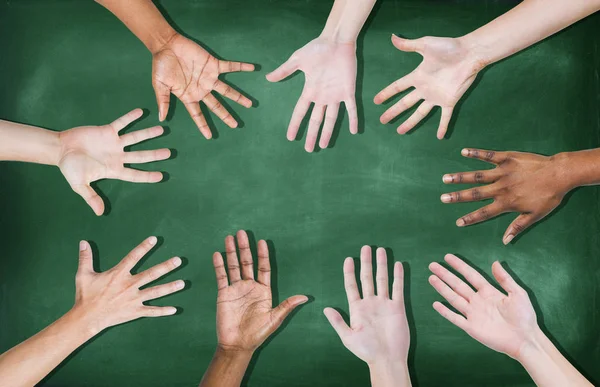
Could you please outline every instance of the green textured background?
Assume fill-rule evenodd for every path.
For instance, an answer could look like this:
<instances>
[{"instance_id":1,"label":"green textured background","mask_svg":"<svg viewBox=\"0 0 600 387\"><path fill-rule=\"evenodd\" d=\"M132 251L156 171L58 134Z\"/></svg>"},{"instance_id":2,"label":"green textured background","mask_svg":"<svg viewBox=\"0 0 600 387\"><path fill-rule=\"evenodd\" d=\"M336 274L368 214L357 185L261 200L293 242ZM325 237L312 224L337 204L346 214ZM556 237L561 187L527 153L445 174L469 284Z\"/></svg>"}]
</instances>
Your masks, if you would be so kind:
<instances>
[{"instance_id":1,"label":"green textured background","mask_svg":"<svg viewBox=\"0 0 600 387\"><path fill-rule=\"evenodd\" d=\"M421 386L528 386L533 384L518 363L481 345L436 314L430 304L440 298L427 282L429 262L441 260L444 252L458 253L489 274L491 262L501 258L533 293L544 326L581 369L595 380L600 380L598 220L598 189L583 188L570 195L566 206L507 247L501 244L502 233L514 216L510 214L464 230L453 226L456 218L480 206L476 204L442 205L438 196L447 190L440 180L443 173L486 167L481 163L460 157L460 149L466 146L550 154L599 146L599 15L595 15L557 35L486 70L460 104L448 140L435 140L439 109L409 136L397 136L394 125L382 126L377 119L385 108L372 104L372 97L386 85L415 68L420 55L400 53L389 42L392 31L405 37L460 36L493 19L515 4L507 1L380 1L359 41L359 100L362 134L350 136L345 115L333 147L310 155L303 150L303 139L290 143L285 138L287 123L304 82L301 74L279 84L269 84L263 76L321 31L331 6L331 1L206 0L161 2L178 27L225 59L255 62L263 67L256 73L229 74L225 78L259 101L259 106L248 110L233 106L244 127L231 130L212 116L218 139L206 142L178 101L168 123L169 134L133 149L176 148L176 158L147 167L168 172L169 180L155 186L103 180L97 185L110 203L110 213L98 218L68 186L56 167L0 162L0 353L27 338L66 312L73 303L78 240L89 239L98 247L100 269L107 270L147 235L162 236L163 244L146 260L143 269L174 255L186 257L186 265L163 281L182 277L192 284L187 290L160 300L156 304L181 306L183 313L169 318L140 320L109 329L80 350L45 381L46 386L190 386L198 383L215 348L215 281L210 259L213 251L222 249L223 237L241 228L272 241L275 249L276 296L280 299L299 292L313 297L260 352L247 380L250 386L364 386L369 382L367 366L345 349L321 312L326 305L347 309L340 270L345 256L356 256L363 243L387 247L406 265L412 339L411 368L414 384ZM142 44L113 16L93 1L1 1L0 11L0 118L61 130L86 124L103 124L138 106L150 113L134 129L157 125L157 110L151 85L151 57Z\"/></svg>"}]
</instances>

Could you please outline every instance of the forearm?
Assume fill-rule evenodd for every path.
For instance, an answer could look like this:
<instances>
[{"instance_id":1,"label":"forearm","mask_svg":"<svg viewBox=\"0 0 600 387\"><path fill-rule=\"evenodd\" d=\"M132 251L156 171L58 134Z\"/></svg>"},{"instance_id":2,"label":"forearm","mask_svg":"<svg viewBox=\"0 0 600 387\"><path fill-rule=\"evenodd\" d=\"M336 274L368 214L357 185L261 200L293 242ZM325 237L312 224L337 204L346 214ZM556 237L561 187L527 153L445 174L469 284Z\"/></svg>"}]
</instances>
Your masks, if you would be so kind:
<instances>
[{"instance_id":1,"label":"forearm","mask_svg":"<svg viewBox=\"0 0 600 387\"><path fill-rule=\"evenodd\" d=\"M0 160L19 161L51 165L57 165L60 157L60 138L59 133L37 127L0 120Z\"/></svg>"},{"instance_id":2,"label":"forearm","mask_svg":"<svg viewBox=\"0 0 600 387\"><path fill-rule=\"evenodd\" d=\"M239 387L241 383L249 363L252 357L252 352L240 351L226 351L218 347L213 358L200 383L200 387Z\"/></svg>"},{"instance_id":3,"label":"forearm","mask_svg":"<svg viewBox=\"0 0 600 387\"><path fill-rule=\"evenodd\" d=\"M460 38L463 42L484 66L491 64L509 56L557 32L600 9L600 0L525 0L514 8L482 27Z\"/></svg>"},{"instance_id":4,"label":"forearm","mask_svg":"<svg viewBox=\"0 0 600 387\"><path fill-rule=\"evenodd\" d=\"M123 22L144 44L153 54L160 50L163 46L173 38L177 33L169 24L151 0L95 0L107 9Z\"/></svg>"},{"instance_id":5,"label":"forearm","mask_svg":"<svg viewBox=\"0 0 600 387\"><path fill-rule=\"evenodd\" d=\"M407 365L406 362L398 361L400 362L387 362L371 364L369 365L371 384L374 387L410 387L411 383Z\"/></svg>"},{"instance_id":6,"label":"forearm","mask_svg":"<svg viewBox=\"0 0 600 387\"><path fill-rule=\"evenodd\" d=\"M321 37L328 38L340 43L355 43L359 33L362 28L374 5L377 0L335 0L334 4L331 11L326 24L321 34Z\"/></svg>"},{"instance_id":7,"label":"forearm","mask_svg":"<svg viewBox=\"0 0 600 387\"><path fill-rule=\"evenodd\" d=\"M542 331L538 329L531 341L524 346L519 355L518 361L522 364L537 385L541 387L557 387L568 386L575 387L592 386L578 370L574 367L568 361L545 335Z\"/></svg>"},{"instance_id":8,"label":"forearm","mask_svg":"<svg viewBox=\"0 0 600 387\"><path fill-rule=\"evenodd\" d=\"M8 386L15 387L35 385L57 366L70 354L94 335L85 325L83 315L73 309L49 326L34 336L9 350L0 356L0 386Z\"/></svg>"}]
</instances>

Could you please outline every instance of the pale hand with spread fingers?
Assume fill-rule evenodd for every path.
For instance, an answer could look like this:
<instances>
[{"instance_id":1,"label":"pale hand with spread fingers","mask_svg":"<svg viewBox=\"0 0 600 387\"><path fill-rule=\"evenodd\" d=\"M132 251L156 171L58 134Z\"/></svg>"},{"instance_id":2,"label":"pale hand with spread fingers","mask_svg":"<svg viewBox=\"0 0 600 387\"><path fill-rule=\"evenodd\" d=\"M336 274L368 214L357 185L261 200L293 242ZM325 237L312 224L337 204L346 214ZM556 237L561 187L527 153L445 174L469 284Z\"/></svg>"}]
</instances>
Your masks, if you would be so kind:
<instances>
[{"instance_id":1,"label":"pale hand with spread fingers","mask_svg":"<svg viewBox=\"0 0 600 387\"><path fill-rule=\"evenodd\" d=\"M310 153L314 150L322 123L323 126L319 142L319 148L326 148L329 144L338 115L340 104L343 102L348 112L350 132L355 135L358 131L358 122L355 95L357 69L356 56L356 42L338 42L320 36L298 50L284 63L278 68L266 76L268 81L277 82L289 76L297 70L304 72L305 76L305 86L293 112L287 131L287 138L291 141L295 140L300 126L311 104L314 103L308 126L305 144L305 150Z\"/></svg>"},{"instance_id":2,"label":"pale hand with spread fingers","mask_svg":"<svg viewBox=\"0 0 600 387\"><path fill-rule=\"evenodd\" d=\"M140 109L135 109L110 124L102 126L87 126L74 128L59 133L59 145L58 166L73 190L82 197L92 209L96 215L103 215L105 206L103 201L89 184L95 181L106 178L141 183L155 183L161 181L163 176L161 172L154 172L142 171L126 167L125 164L145 163L168 159L171 154L170 149L165 149L125 152L124 148L138 143L142 141L160 136L164 133L163 128L159 126L128 133L120 136L119 132L141 117L144 112Z\"/></svg>"},{"instance_id":3,"label":"pale hand with spread fingers","mask_svg":"<svg viewBox=\"0 0 600 387\"><path fill-rule=\"evenodd\" d=\"M220 79L220 74L243 71L254 71L254 64L218 60L203 48L194 42L176 33L166 44L153 54L153 68L152 83L154 88L159 109L159 118L161 122L166 118L169 108L170 96L171 92L182 101L190 115L201 132L207 139L212 138L212 133L200 108L199 102L201 101L229 127L234 128L239 125L235 119L211 92L214 91L247 108L252 106L252 101Z\"/></svg>"},{"instance_id":4,"label":"pale hand with spread fingers","mask_svg":"<svg viewBox=\"0 0 600 387\"><path fill-rule=\"evenodd\" d=\"M410 333L405 308L403 290L404 281L402 264L398 262L394 263L392 293L390 298L389 290L387 256L385 249L379 247L376 251L377 271L375 285L373 280L372 259L372 251L370 246L363 246L361 250L360 280L362 291L362 299L360 295L355 275L354 260L348 257L343 263L344 283L349 306L350 320L349 327L338 311L332 308L326 308L324 312L328 320L339 336L343 344L354 354L370 366L372 386L410 386L407 364L410 342Z\"/></svg>"},{"instance_id":5,"label":"pale hand with spread fingers","mask_svg":"<svg viewBox=\"0 0 600 387\"><path fill-rule=\"evenodd\" d=\"M554 210L561 202L565 195L575 187L567 176L569 171L562 153L551 157L528 153L514 152L502 152L474 149L463 149L461 154L466 157L484 161L497 165L494 169L469 172L447 174L443 176L443 182L447 184L488 184L480 187L444 194L440 197L442 202L447 203L467 202L493 199L493 202L477 210L458 219L456 223L458 227L466 226L481 222L507 212L516 212L521 213L506 230L503 239L504 244L510 243L513 238Z\"/></svg>"},{"instance_id":6,"label":"pale hand with spread fingers","mask_svg":"<svg viewBox=\"0 0 600 387\"><path fill-rule=\"evenodd\" d=\"M454 108L460 99L474 81L477 75L484 65L471 55L471 51L466 48L460 39L432 37L425 37L413 40L403 39L392 34L392 43L398 49L405 52L416 52L423 56L423 61L415 70L392 83L377 94L374 99L375 104L380 104L397 94L409 89L414 88L402 98L383 113L380 118L381 123L386 124L405 111L416 105L419 101L423 101L412 115L397 128L398 134L404 134L411 130L428 115L435 106L439 106L441 110L441 119L437 132L437 139L443 139L448 129Z\"/></svg>"}]
</instances>

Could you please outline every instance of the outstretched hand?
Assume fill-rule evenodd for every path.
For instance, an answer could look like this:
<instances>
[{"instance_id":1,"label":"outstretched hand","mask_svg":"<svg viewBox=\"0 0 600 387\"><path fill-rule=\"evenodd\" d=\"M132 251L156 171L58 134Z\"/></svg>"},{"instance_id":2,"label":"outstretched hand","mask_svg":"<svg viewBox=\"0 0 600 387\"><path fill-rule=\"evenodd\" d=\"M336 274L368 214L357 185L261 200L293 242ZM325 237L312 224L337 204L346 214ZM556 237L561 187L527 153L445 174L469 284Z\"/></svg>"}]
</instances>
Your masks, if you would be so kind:
<instances>
[{"instance_id":1,"label":"outstretched hand","mask_svg":"<svg viewBox=\"0 0 600 387\"><path fill-rule=\"evenodd\" d=\"M332 136L340 105L343 102L348 112L350 132L355 135L358 131L358 122L355 95L357 66L356 61L356 45L352 43L339 43L323 38L316 38L292 54L288 60L275 70L266 76L270 82L277 82L289 76L298 70L305 72L305 86L293 112L287 131L287 138L291 141L295 140L301 123L312 102L314 105L309 122L305 145L305 151L313 152L324 117L324 123L319 142L320 148L326 148Z\"/></svg>"},{"instance_id":2,"label":"outstretched hand","mask_svg":"<svg viewBox=\"0 0 600 387\"><path fill-rule=\"evenodd\" d=\"M399 134L404 134L412 129L431 112L434 106L441 106L441 119L437 132L437 139L444 138L455 106L484 66L470 55L468 50L459 39L432 37L425 37L413 40L403 39L392 34L392 43L398 49L405 52L417 52L423 56L423 61L415 70L392 83L377 94L374 99L375 104L380 104L397 94L411 88L415 88L383 113L380 118L381 123L385 124L422 100L423 101L411 116L396 129Z\"/></svg>"},{"instance_id":3,"label":"outstretched hand","mask_svg":"<svg viewBox=\"0 0 600 387\"><path fill-rule=\"evenodd\" d=\"M260 346L282 323L287 316L298 306L306 302L308 298L302 294L290 297L274 308L272 304L271 271L268 247L264 240L258 241L258 267L256 281L254 276L253 261L248 237L245 231L238 231L237 238L239 253L239 260L237 255L235 241L233 236L228 236L225 240L227 271L221 253L216 252L213 256L213 263L216 275L218 288L217 305L217 334L219 347L225 351L252 352Z\"/></svg>"},{"instance_id":4,"label":"outstretched hand","mask_svg":"<svg viewBox=\"0 0 600 387\"><path fill-rule=\"evenodd\" d=\"M152 83L154 88L159 109L159 120L163 121L168 114L171 93L181 100L200 131L208 139L212 138L212 133L200 108L199 102L201 101L226 124L233 129L239 124L211 92L215 91L235 102L247 108L252 106L252 101L223 81L219 80L219 76L224 73L244 71L254 71L254 64L218 60L199 45L176 33L162 48L153 54L153 68Z\"/></svg>"},{"instance_id":5,"label":"outstretched hand","mask_svg":"<svg viewBox=\"0 0 600 387\"><path fill-rule=\"evenodd\" d=\"M119 132L143 115L142 109L135 109L110 124L101 126L87 126L74 128L60 133L60 142L61 148L58 166L73 190L82 197L92 209L97 216L104 213L105 206L103 201L89 184L95 181L106 178L141 183L155 183L162 180L162 173L142 171L125 167L124 164L134 164L151 162L168 159L171 154L169 149L165 149L125 152L124 148L142 141L160 136L165 131L159 126L132 132L119 136Z\"/></svg>"}]
</instances>

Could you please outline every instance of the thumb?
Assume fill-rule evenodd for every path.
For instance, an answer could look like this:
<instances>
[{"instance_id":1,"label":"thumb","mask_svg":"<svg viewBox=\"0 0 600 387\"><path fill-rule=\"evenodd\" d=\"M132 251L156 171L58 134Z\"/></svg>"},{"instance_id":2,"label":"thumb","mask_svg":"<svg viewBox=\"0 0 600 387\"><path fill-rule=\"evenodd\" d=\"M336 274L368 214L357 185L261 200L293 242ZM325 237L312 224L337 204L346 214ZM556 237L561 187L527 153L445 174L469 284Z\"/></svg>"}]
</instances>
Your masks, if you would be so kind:
<instances>
[{"instance_id":1,"label":"thumb","mask_svg":"<svg viewBox=\"0 0 600 387\"><path fill-rule=\"evenodd\" d=\"M275 327L279 327L288 315L298 306L307 302L308 298L303 295L297 295L288 298L271 311Z\"/></svg>"},{"instance_id":2,"label":"thumb","mask_svg":"<svg viewBox=\"0 0 600 387\"><path fill-rule=\"evenodd\" d=\"M392 42L395 47L400 50L406 52L419 52L422 48L422 44L420 39L416 39L412 40L401 38L394 34L392 34Z\"/></svg>"},{"instance_id":3,"label":"thumb","mask_svg":"<svg viewBox=\"0 0 600 387\"><path fill-rule=\"evenodd\" d=\"M158 81L153 83L153 87L155 92L159 113L159 121L165 121L169 108L170 100L170 88L162 82Z\"/></svg>"},{"instance_id":4,"label":"thumb","mask_svg":"<svg viewBox=\"0 0 600 387\"><path fill-rule=\"evenodd\" d=\"M81 240L79 246L79 255L78 274L85 274L94 272L93 267L93 257L91 248L88 242L84 240Z\"/></svg>"},{"instance_id":5,"label":"thumb","mask_svg":"<svg viewBox=\"0 0 600 387\"><path fill-rule=\"evenodd\" d=\"M492 264L492 273L494 277L505 291L509 293L514 293L523 290L510 275L503 267L498 261L497 261Z\"/></svg>"},{"instance_id":6,"label":"thumb","mask_svg":"<svg viewBox=\"0 0 600 387\"><path fill-rule=\"evenodd\" d=\"M103 214L105 207L103 201L100 197L89 185L85 184L78 185L72 186L72 189L83 198L90 207L91 207L95 214L99 216Z\"/></svg>"},{"instance_id":7,"label":"thumb","mask_svg":"<svg viewBox=\"0 0 600 387\"><path fill-rule=\"evenodd\" d=\"M324 313L329 322L332 326L342 341L343 341L346 336L351 332L350 328L344 320L340 313L336 310L329 307L324 309Z\"/></svg>"},{"instance_id":8,"label":"thumb","mask_svg":"<svg viewBox=\"0 0 600 387\"><path fill-rule=\"evenodd\" d=\"M278 82L294 73L298 68L294 60L290 58L276 69L270 73L266 75L266 79L271 82Z\"/></svg>"},{"instance_id":9,"label":"thumb","mask_svg":"<svg viewBox=\"0 0 600 387\"><path fill-rule=\"evenodd\" d=\"M503 244L508 245L514 238L516 236L522 232L527 228L536 222L537 219L531 214L520 214L509 226L506 231L503 238Z\"/></svg>"}]
</instances>

